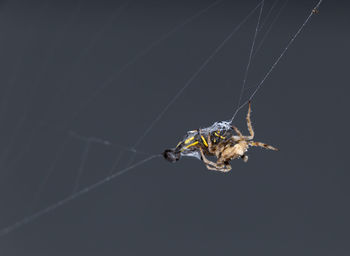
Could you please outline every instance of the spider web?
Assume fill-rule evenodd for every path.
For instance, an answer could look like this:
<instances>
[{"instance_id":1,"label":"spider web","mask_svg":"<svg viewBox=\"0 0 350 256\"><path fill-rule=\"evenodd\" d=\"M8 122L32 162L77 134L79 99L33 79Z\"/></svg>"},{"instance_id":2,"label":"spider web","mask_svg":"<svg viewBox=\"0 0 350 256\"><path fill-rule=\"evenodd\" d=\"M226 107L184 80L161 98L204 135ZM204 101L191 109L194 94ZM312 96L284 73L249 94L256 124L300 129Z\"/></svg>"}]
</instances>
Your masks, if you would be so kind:
<instances>
[{"instance_id":1,"label":"spider web","mask_svg":"<svg viewBox=\"0 0 350 256\"><path fill-rule=\"evenodd\" d=\"M137 149L147 136L162 119L169 110L200 75L209 64L248 21L255 18L255 25L249 50L249 54L243 77L237 105L233 112L233 116L228 120L218 121L208 127L203 128L204 133L219 130L227 130L240 110L246 106L256 95L277 65L311 18L315 12L311 11L298 29L293 35L259 82L253 87L246 86L253 60L263 45L273 26L284 9L288 1L279 6L280 1L275 0L265 12L266 4L264 0L260 2L249 11L241 21L231 26L230 31L210 53L190 76L184 84L170 99L144 130L136 138L135 143L131 146L124 146L103 138L92 136L86 136L76 131L71 129L81 114L99 97L103 97L109 87L113 86L116 79L128 71L128 69L188 25L220 5L224 4L225 0L218 0L201 9L179 23L142 49L130 58L97 87L89 91L88 95L79 99L76 109L65 121L58 125L42 120L31 125L23 138L18 138L21 130L25 129L30 115L29 110L37 93L42 88L35 88L30 91L19 120L14 123L11 135L6 142L6 147L1 151L0 162L5 173L10 173L16 170L16 164L21 161L31 149L35 140L35 136L42 127L64 134L57 148L51 163L35 193L34 197L29 207L29 214L15 222L6 224L0 231L0 236L4 236L12 232L50 212L64 205L113 180L123 174L162 156L158 154L154 154ZM58 167L67 146L73 139L82 143L71 193L66 197L38 210L36 209L49 180ZM118 150L117 156L108 169L107 175L90 185L83 187L81 180L88 161L96 145ZM62 76L67 77L78 68L81 63L90 53L105 32L106 28L116 21L127 9L132 7L132 1L125 1L112 12L105 22L103 27L99 28L79 54L68 70ZM76 8L70 14L66 24L55 36L54 42L47 52L43 65L39 67L35 80L37 85L42 78L41 74L46 72L47 65L53 57L55 50L67 31L70 23L77 19L83 5L81 1L76 1ZM10 98L23 56L19 54L6 90L1 100L1 106L0 121L5 122ZM55 95L52 104L65 95L72 93L70 89L63 88L61 92ZM126 152L132 153L124 168L120 168L120 162ZM23 142L20 150L16 150L16 142L19 140ZM50 4L45 4L39 7L45 12ZM244 95L250 89L254 89L243 102ZM319 0L313 10L318 9L323 0ZM135 162L136 155L143 156L141 160ZM50 105L47 109L47 115L50 115ZM56 83L61 84L62 78ZM272 20L269 18L275 13Z\"/></svg>"}]
</instances>

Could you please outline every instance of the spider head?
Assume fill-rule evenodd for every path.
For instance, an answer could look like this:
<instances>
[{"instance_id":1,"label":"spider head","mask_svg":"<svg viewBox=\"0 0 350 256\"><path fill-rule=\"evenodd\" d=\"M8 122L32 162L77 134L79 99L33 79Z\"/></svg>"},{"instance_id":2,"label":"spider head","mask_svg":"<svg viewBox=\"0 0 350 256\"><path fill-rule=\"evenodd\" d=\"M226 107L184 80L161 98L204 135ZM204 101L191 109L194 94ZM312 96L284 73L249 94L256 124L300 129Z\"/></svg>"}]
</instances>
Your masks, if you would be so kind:
<instances>
[{"instance_id":1,"label":"spider head","mask_svg":"<svg viewBox=\"0 0 350 256\"><path fill-rule=\"evenodd\" d=\"M175 162L179 160L181 156L180 152L176 152L175 150L171 149L166 149L163 153L163 157L170 162L174 163Z\"/></svg>"}]
</instances>

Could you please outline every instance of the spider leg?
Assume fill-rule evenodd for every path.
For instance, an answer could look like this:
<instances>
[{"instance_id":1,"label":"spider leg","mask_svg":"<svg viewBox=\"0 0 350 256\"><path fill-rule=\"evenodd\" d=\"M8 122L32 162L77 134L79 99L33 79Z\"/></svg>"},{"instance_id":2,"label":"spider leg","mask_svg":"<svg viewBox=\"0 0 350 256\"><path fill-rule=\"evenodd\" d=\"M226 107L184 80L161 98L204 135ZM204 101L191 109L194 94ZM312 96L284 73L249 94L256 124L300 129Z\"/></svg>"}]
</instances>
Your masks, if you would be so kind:
<instances>
[{"instance_id":1,"label":"spider leg","mask_svg":"<svg viewBox=\"0 0 350 256\"><path fill-rule=\"evenodd\" d=\"M222 168L212 167L208 165L206 165L207 169L210 170L224 172L229 172L231 169L231 167L227 168Z\"/></svg>"},{"instance_id":2,"label":"spider leg","mask_svg":"<svg viewBox=\"0 0 350 256\"><path fill-rule=\"evenodd\" d=\"M203 149L202 148L198 148L200 149L201 157L203 161L206 165L207 169L212 170L224 172L228 172L231 168L227 168L227 166L225 165L226 168L224 168L218 165L218 164L211 161L206 158L203 152Z\"/></svg>"},{"instance_id":3,"label":"spider leg","mask_svg":"<svg viewBox=\"0 0 350 256\"><path fill-rule=\"evenodd\" d=\"M254 131L252 125L250 115L251 117L251 103L249 102L248 112L246 117L248 129L250 134L250 136L246 136L246 139L250 140L254 138Z\"/></svg>"},{"instance_id":4,"label":"spider leg","mask_svg":"<svg viewBox=\"0 0 350 256\"><path fill-rule=\"evenodd\" d=\"M205 156L202 148L198 148L200 149L201 157L202 161L207 165L208 168L208 165L215 167L216 167L216 163L213 162L207 159Z\"/></svg>"},{"instance_id":5,"label":"spider leg","mask_svg":"<svg viewBox=\"0 0 350 256\"><path fill-rule=\"evenodd\" d=\"M228 162L226 165L225 163L225 168L223 172L229 172L232 168L230 164Z\"/></svg>"},{"instance_id":6,"label":"spider leg","mask_svg":"<svg viewBox=\"0 0 350 256\"><path fill-rule=\"evenodd\" d=\"M245 163L248 161L248 156L246 155L242 155L241 157Z\"/></svg>"},{"instance_id":7,"label":"spider leg","mask_svg":"<svg viewBox=\"0 0 350 256\"><path fill-rule=\"evenodd\" d=\"M209 131L207 141L208 147L208 151L212 154L216 153L215 152L215 148L214 150L211 139L210 133ZM200 128L199 133L201 137L202 135L201 129Z\"/></svg>"},{"instance_id":8,"label":"spider leg","mask_svg":"<svg viewBox=\"0 0 350 256\"><path fill-rule=\"evenodd\" d=\"M270 145L260 142L257 142L251 141L249 142L248 142L250 146L254 146L261 147L272 150L278 151L278 149Z\"/></svg>"},{"instance_id":9,"label":"spider leg","mask_svg":"<svg viewBox=\"0 0 350 256\"><path fill-rule=\"evenodd\" d=\"M235 132L239 135L240 139L243 139L245 137L243 135L237 127L232 125L231 127L233 128Z\"/></svg>"},{"instance_id":10,"label":"spider leg","mask_svg":"<svg viewBox=\"0 0 350 256\"><path fill-rule=\"evenodd\" d=\"M208 166L208 165L215 166L215 163L211 161L206 158L203 152L203 149L201 148L199 148L199 150L201 153L201 157L203 162Z\"/></svg>"},{"instance_id":11,"label":"spider leg","mask_svg":"<svg viewBox=\"0 0 350 256\"><path fill-rule=\"evenodd\" d=\"M220 157L220 160L219 158L217 164L221 166L224 165L224 169L223 167L221 171L224 172L229 172L232 168L228 161L221 162L223 161Z\"/></svg>"}]
</instances>

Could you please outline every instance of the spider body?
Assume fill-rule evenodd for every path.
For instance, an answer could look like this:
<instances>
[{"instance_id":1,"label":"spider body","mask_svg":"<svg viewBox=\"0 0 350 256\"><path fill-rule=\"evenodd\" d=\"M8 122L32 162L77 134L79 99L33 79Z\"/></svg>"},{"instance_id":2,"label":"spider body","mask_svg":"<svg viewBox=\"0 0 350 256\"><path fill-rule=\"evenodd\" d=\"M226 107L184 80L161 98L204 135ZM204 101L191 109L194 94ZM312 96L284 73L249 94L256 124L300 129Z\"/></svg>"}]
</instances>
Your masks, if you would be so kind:
<instances>
[{"instance_id":1,"label":"spider body","mask_svg":"<svg viewBox=\"0 0 350 256\"><path fill-rule=\"evenodd\" d=\"M236 126L230 126L225 129L207 130L209 129L201 129L189 131L182 141L179 142L175 149L168 149L164 151L163 155L169 162L175 162L179 160L182 155L187 156L193 156L201 159L209 170L221 171L222 172L227 172L231 170L231 166L228 161L238 158L242 158L246 163L249 157L245 154L250 146L257 146L272 150L278 150L274 147L260 142L251 141L254 137L254 131L250 119L251 107L250 102L246 119L249 132L248 136L243 135ZM213 162L207 159L206 156L213 156L217 158L217 162Z\"/></svg>"}]
</instances>

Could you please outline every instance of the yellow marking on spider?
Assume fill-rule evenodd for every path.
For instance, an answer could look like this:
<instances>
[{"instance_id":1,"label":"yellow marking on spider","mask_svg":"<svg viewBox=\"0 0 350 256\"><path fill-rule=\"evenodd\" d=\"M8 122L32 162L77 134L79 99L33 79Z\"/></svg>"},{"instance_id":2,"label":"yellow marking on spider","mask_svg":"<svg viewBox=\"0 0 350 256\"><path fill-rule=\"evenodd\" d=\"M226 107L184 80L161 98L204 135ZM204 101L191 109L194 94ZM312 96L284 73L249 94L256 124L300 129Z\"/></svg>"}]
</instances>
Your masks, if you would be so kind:
<instances>
[{"instance_id":1,"label":"yellow marking on spider","mask_svg":"<svg viewBox=\"0 0 350 256\"><path fill-rule=\"evenodd\" d=\"M191 144L186 146L182 149L181 148L181 152L182 152L190 147L195 145L199 143L199 141L195 141L195 142Z\"/></svg>"},{"instance_id":2,"label":"yellow marking on spider","mask_svg":"<svg viewBox=\"0 0 350 256\"><path fill-rule=\"evenodd\" d=\"M199 143L199 141L197 141L185 147L188 148L195 145Z\"/></svg>"},{"instance_id":3,"label":"yellow marking on spider","mask_svg":"<svg viewBox=\"0 0 350 256\"><path fill-rule=\"evenodd\" d=\"M201 137L201 138L205 146L208 147L208 145L204 137L203 136L202 134Z\"/></svg>"},{"instance_id":4,"label":"yellow marking on spider","mask_svg":"<svg viewBox=\"0 0 350 256\"><path fill-rule=\"evenodd\" d=\"M224 139L226 138L222 136L216 132L213 134L216 135L216 136L222 138L220 139Z\"/></svg>"},{"instance_id":5,"label":"yellow marking on spider","mask_svg":"<svg viewBox=\"0 0 350 256\"><path fill-rule=\"evenodd\" d=\"M194 135L193 137L189 137L191 138L186 139L184 143L186 144L193 140L194 139Z\"/></svg>"}]
</instances>

